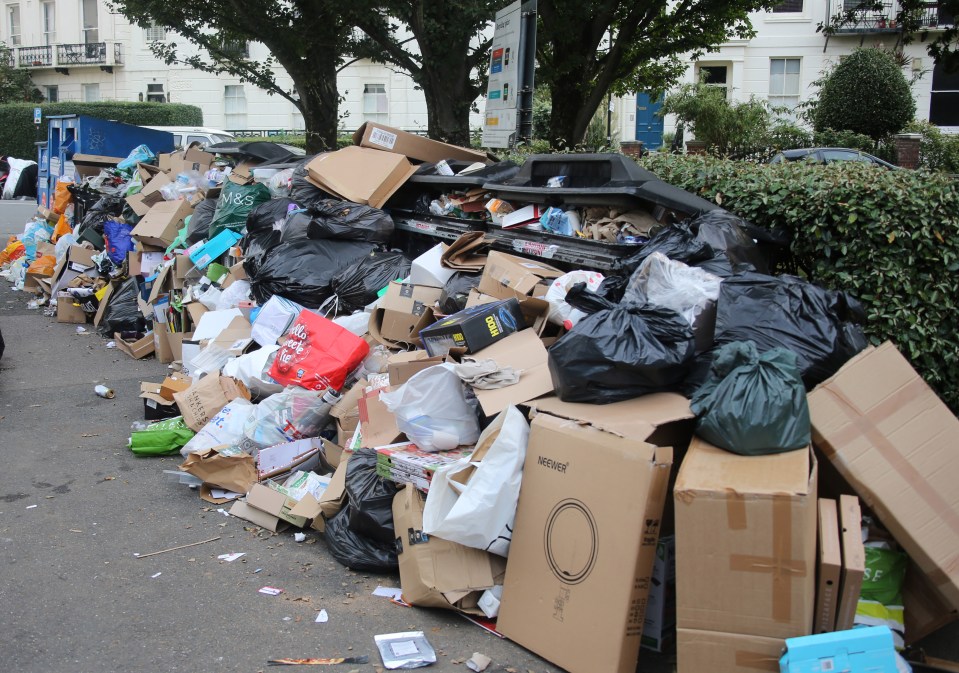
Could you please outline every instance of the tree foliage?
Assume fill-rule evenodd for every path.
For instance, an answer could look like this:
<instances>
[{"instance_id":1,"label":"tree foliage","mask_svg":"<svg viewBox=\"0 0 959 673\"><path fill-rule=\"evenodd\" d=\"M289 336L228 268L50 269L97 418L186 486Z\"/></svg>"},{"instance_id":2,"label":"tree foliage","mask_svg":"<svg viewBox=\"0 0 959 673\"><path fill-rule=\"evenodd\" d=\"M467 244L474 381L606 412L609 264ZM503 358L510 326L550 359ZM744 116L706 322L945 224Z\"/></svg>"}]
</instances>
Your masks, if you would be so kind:
<instances>
[{"instance_id":1,"label":"tree foliage","mask_svg":"<svg viewBox=\"0 0 959 673\"><path fill-rule=\"evenodd\" d=\"M858 49L841 61L819 81L818 95L812 104L811 116L816 130L832 129L863 134L875 139L900 131L914 118L916 108L908 82L889 52L874 48Z\"/></svg>"},{"instance_id":2,"label":"tree foliage","mask_svg":"<svg viewBox=\"0 0 959 673\"><path fill-rule=\"evenodd\" d=\"M748 38L754 34L747 13L776 4L757 0L688 0L677 3L664 0L540 0L538 5L539 19L537 46L538 64L537 79L551 89L550 139L555 147L574 146L582 140L592 117L608 92L621 93L646 90L662 92L676 82L685 69L683 58L691 54L695 58L732 38Z\"/></svg>"},{"instance_id":3,"label":"tree foliage","mask_svg":"<svg viewBox=\"0 0 959 673\"><path fill-rule=\"evenodd\" d=\"M151 50L167 64L181 63L206 72L230 75L292 102L304 116L309 151L336 147L339 97L335 77L352 45L356 14L352 4L327 0L288 0L284 2L265 0L204 0L200 2L171 2L167 0L113 0L114 7L137 25L148 27L151 22L168 27L201 50L197 53L174 41L152 43ZM252 60L243 56L235 47L238 42L260 42L269 49L270 56L263 60ZM278 65L287 71L293 82L292 89L281 86L276 77Z\"/></svg>"},{"instance_id":4,"label":"tree foliage","mask_svg":"<svg viewBox=\"0 0 959 673\"><path fill-rule=\"evenodd\" d=\"M12 50L4 44L0 42L0 103L33 102L41 102L45 99L42 94L34 84L29 71L24 68L15 67L11 65L11 58Z\"/></svg>"}]
</instances>

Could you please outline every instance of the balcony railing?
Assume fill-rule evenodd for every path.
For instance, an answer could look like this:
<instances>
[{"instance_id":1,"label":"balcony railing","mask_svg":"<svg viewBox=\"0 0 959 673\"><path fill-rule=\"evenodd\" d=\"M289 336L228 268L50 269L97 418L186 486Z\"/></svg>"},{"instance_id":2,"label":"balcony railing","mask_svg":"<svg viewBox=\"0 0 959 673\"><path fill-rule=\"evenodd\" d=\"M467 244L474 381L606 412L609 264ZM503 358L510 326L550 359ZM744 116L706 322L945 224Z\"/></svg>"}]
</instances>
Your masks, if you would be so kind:
<instances>
[{"instance_id":1,"label":"balcony railing","mask_svg":"<svg viewBox=\"0 0 959 673\"><path fill-rule=\"evenodd\" d=\"M54 65L53 60L53 50L51 46L36 46L32 47L22 47L17 50L18 63L19 67L50 67Z\"/></svg>"},{"instance_id":2,"label":"balcony railing","mask_svg":"<svg viewBox=\"0 0 959 673\"><path fill-rule=\"evenodd\" d=\"M898 2L887 2L877 3L866 0L835 0L830 3L829 16L833 18L833 32L837 34L854 34L896 32L903 28L897 24L897 17L901 9ZM952 25L954 21L953 17L936 2L930 2L914 17L918 28L934 28Z\"/></svg>"},{"instance_id":3,"label":"balcony railing","mask_svg":"<svg viewBox=\"0 0 959 673\"><path fill-rule=\"evenodd\" d=\"M39 68L66 68L82 66L99 66L104 69L109 69L116 65L123 65L123 55L122 44L116 43L96 42L98 43L64 44L10 48L10 67Z\"/></svg>"}]
</instances>

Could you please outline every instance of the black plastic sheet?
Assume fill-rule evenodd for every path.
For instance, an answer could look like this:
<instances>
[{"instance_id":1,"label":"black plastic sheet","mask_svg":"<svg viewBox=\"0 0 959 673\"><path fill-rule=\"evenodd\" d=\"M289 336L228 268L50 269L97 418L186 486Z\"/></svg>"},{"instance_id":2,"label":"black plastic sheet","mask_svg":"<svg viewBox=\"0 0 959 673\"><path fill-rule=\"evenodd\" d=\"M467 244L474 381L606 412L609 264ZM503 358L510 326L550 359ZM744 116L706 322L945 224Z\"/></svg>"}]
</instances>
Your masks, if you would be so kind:
<instances>
[{"instance_id":1,"label":"black plastic sheet","mask_svg":"<svg viewBox=\"0 0 959 673\"><path fill-rule=\"evenodd\" d=\"M440 299L440 307L444 314L451 315L465 309L470 291L478 286L482 276L480 272L472 273L457 270L446 283Z\"/></svg>"}]
</instances>

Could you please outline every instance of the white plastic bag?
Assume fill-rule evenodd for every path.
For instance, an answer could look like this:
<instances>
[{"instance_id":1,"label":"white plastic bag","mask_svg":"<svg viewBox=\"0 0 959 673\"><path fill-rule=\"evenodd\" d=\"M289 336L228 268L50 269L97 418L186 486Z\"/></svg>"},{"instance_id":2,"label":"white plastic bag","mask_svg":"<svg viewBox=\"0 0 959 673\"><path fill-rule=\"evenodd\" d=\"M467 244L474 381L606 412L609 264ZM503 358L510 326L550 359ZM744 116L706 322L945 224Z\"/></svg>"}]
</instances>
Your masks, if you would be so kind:
<instances>
[{"instance_id":1,"label":"white plastic bag","mask_svg":"<svg viewBox=\"0 0 959 673\"><path fill-rule=\"evenodd\" d=\"M286 333L289 328L304 308L296 303L275 294L261 307L253 323L251 336L260 346L268 346L275 345L279 337Z\"/></svg>"},{"instance_id":2,"label":"white plastic bag","mask_svg":"<svg viewBox=\"0 0 959 673\"><path fill-rule=\"evenodd\" d=\"M236 398L228 403L192 438L181 448L180 453L184 457L191 453L203 453L216 446L224 445L234 445L240 443L244 437L244 429L248 420L255 410L255 405L243 398Z\"/></svg>"},{"instance_id":3,"label":"white plastic bag","mask_svg":"<svg viewBox=\"0 0 959 673\"><path fill-rule=\"evenodd\" d=\"M700 315L718 300L722 279L697 267L691 267L682 262L671 260L661 253L655 252L645 259L633 274L625 291L622 303L649 303L671 309L683 316L691 326L695 326Z\"/></svg>"},{"instance_id":4,"label":"white plastic bag","mask_svg":"<svg viewBox=\"0 0 959 673\"><path fill-rule=\"evenodd\" d=\"M354 334L361 337L365 335L368 331L371 314L364 311L359 311L351 315L342 316L334 318L333 322Z\"/></svg>"},{"instance_id":5,"label":"white plastic bag","mask_svg":"<svg viewBox=\"0 0 959 673\"><path fill-rule=\"evenodd\" d=\"M438 469L433 476L424 509L423 530L428 534L503 556L508 556L529 435L529 426L523 414L514 406L508 406L484 431L480 437L474 455Z\"/></svg>"},{"instance_id":6,"label":"white plastic bag","mask_svg":"<svg viewBox=\"0 0 959 673\"><path fill-rule=\"evenodd\" d=\"M266 448L278 444L310 437L317 437L329 420L330 405L324 402L320 391L313 391L298 387L288 387L281 392L270 396L256 405L256 412L248 418L244 432L245 439L241 446L246 450L252 453L261 448Z\"/></svg>"},{"instance_id":7,"label":"white plastic bag","mask_svg":"<svg viewBox=\"0 0 959 673\"><path fill-rule=\"evenodd\" d=\"M474 444L479 436L479 424L474 409L466 400L464 386L451 365L443 364L430 367L417 373L395 391L380 394L380 399L396 417L397 428L422 450L429 452L454 449L459 446Z\"/></svg>"},{"instance_id":8,"label":"white plastic bag","mask_svg":"<svg viewBox=\"0 0 959 673\"><path fill-rule=\"evenodd\" d=\"M604 280L603 273L579 270L567 273L552 282L545 296L550 305L548 320L556 325L563 325L568 321L574 324L587 314L566 304L565 297L569 290L577 283L585 282L588 291L595 292Z\"/></svg>"},{"instance_id":9,"label":"white plastic bag","mask_svg":"<svg viewBox=\"0 0 959 673\"><path fill-rule=\"evenodd\" d=\"M210 311L219 310L217 309L222 293L222 292L216 285L210 285L207 289L197 296L197 300Z\"/></svg>"},{"instance_id":10,"label":"white plastic bag","mask_svg":"<svg viewBox=\"0 0 959 673\"><path fill-rule=\"evenodd\" d=\"M249 299L251 286L248 280L238 280L222 291L218 299L214 310L222 310L236 308L240 302Z\"/></svg>"},{"instance_id":11,"label":"white plastic bag","mask_svg":"<svg viewBox=\"0 0 959 673\"><path fill-rule=\"evenodd\" d=\"M270 380L268 373L274 355L279 348L276 344L237 357L226 363L222 370L223 375L232 377L244 383L249 388L253 380Z\"/></svg>"}]
</instances>

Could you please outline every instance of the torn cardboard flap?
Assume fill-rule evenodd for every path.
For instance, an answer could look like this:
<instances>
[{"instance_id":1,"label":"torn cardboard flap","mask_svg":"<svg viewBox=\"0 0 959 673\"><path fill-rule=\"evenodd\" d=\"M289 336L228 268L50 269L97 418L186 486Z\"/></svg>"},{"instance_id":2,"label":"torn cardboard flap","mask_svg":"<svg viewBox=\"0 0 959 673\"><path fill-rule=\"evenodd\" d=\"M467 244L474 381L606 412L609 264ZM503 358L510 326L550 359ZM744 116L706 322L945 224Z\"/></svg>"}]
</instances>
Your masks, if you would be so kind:
<instances>
[{"instance_id":1,"label":"torn cardboard flap","mask_svg":"<svg viewBox=\"0 0 959 673\"><path fill-rule=\"evenodd\" d=\"M474 389L475 394L485 414L490 417L504 410L512 404L521 404L554 392L552 380L548 367L548 352L533 329L527 329L514 333L471 356L478 361L493 360L501 368L510 367L520 373L519 383L501 388L488 390Z\"/></svg>"},{"instance_id":2,"label":"torn cardboard flap","mask_svg":"<svg viewBox=\"0 0 959 673\"><path fill-rule=\"evenodd\" d=\"M448 268L471 273L480 273L485 266L488 258L488 251L493 241L486 239L484 232L474 231L465 233L455 240L441 255L441 264Z\"/></svg>"},{"instance_id":3,"label":"torn cardboard flap","mask_svg":"<svg viewBox=\"0 0 959 673\"><path fill-rule=\"evenodd\" d=\"M398 442L405 435L397 428L395 415L387 409L386 405L379 398L379 393L388 391L388 389L380 389L363 398L358 401L359 415L364 447L374 448Z\"/></svg>"},{"instance_id":4,"label":"torn cardboard flap","mask_svg":"<svg viewBox=\"0 0 959 673\"><path fill-rule=\"evenodd\" d=\"M403 155L418 161L433 163L448 159L488 163L488 158L483 152L444 143L374 122L364 122L353 135L354 145Z\"/></svg>"},{"instance_id":5,"label":"torn cardboard flap","mask_svg":"<svg viewBox=\"0 0 959 673\"><path fill-rule=\"evenodd\" d=\"M416 169L404 156L387 154L363 147L351 146L316 157L307 165L308 181L324 190L354 203L367 204L375 208L382 208L388 198L412 176Z\"/></svg>"},{"instance_id":6,"label":"torn cardboard flap","mask_svg":"<svg viewBox=\"0 0 959 673\"><path fill-rule=\"evenodd\" d=\"M878 347L866 349L808 395L814 444L828 459L901 546L938 587L954 608L959 608L959 488L959 463L956 459L955 437L959 436L959 421L891 343L887 342Z\"/></svg>"},{"instance_id":7,"label":"torn cardboard flap","mask_svg":"<svg viewBox=\"0 0 959 673\"><path fill-rule=\"evenodd\" d=\"M620 436L648 440L659 426L694 418L687 399L675 393L655 393L631 400L602 405L563 402L556 396L545 397L530 403L530 408L538 413L546 413L563 418Z\"/></svg>"},{"instance_id":8,"label":"torn cardboard flap","mask_svg":"<svg viewBox=\"0 0 959 673\"><path fill-rule=\"evenodd\" d=\"M201 479L205 482L234 492L245 493L257 482L257 477L253 457L247 454L228 456L221 455L216 449L224 447L216 447L202 454L189 454L185 460L178 468L182 471L191 474Z\"/></svg>"}]
</instances>

